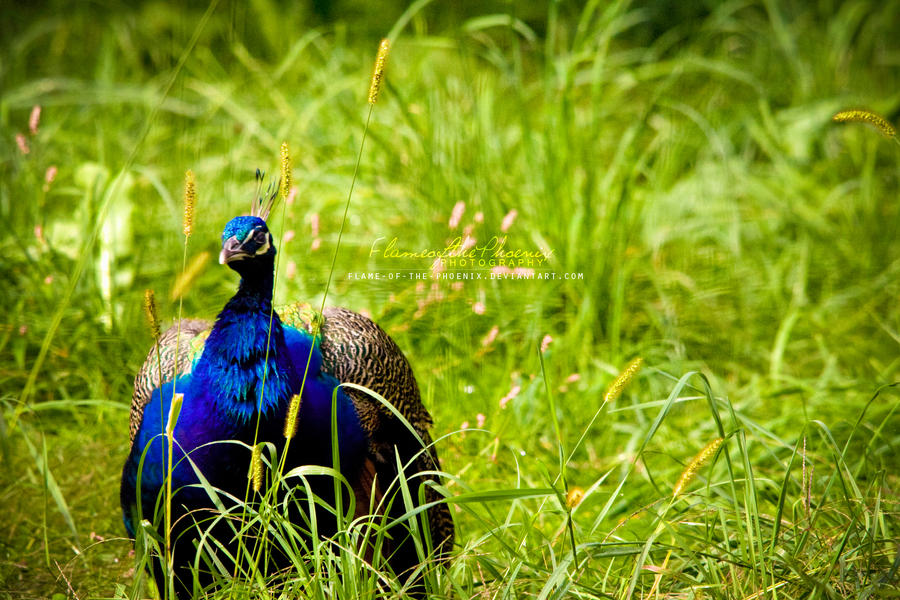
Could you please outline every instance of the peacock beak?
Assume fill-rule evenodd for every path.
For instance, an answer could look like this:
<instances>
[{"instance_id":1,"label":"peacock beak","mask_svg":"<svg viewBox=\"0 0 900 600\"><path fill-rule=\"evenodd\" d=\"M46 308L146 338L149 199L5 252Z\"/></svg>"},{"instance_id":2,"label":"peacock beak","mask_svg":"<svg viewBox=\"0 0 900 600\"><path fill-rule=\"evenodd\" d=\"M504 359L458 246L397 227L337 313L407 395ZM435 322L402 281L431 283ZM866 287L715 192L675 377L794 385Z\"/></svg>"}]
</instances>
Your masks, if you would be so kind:
<instances>
[{"instance_id":1,"label":"peacock beak","mask_svg":"<svg viewBox=\"0 0 900 600\"><path fill-rule=\"evenodd\" d=\"M232 236L223 243L223 247L219 256L219 263L224 265L234 261L243 259L249 256L243 248L241 244L235 236Z\"/></svg>"}]
</instances>

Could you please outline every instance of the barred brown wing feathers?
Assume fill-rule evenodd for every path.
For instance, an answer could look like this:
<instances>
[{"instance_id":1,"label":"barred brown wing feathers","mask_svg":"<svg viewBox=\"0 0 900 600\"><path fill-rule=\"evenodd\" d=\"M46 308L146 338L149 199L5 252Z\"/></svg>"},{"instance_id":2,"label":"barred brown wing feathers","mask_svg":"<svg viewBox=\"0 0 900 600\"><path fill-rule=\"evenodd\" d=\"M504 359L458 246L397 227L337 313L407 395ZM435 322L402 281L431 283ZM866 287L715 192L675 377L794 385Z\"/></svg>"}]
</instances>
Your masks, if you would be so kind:
<instances>
[{"instance_id":1,"label":"barred brown wing feathers","mask_svg":"<svg viewBox=\"0 0 900 600\"><path fill-rule=\"evenodd\" d=\"M432 425L432 417L422 403L419 389L411 367L400 349L385 331L370 319L350 310L338 307L327 307L320 317L309 305L297 303L278 310L285 324L310 330L320 328L320 347L323 358L323 369L343 383L352 383L368 388L386 398L409 422L429 450L419 454L407 476L426 471L439 471L439 461L429 430ZM370 451L384 470L381 479L394 467L394 447L401 447L401 436L412 438L387 407L367 394L347 388L370 440ZM445 553L452 547L454 531L452 519L447 504L441 503L430 509L428 514L433 543ZM401 459L407 460L420 450L407 441L403 446L409 454ZM439 500L441 496L430 487L426 487L426 500L430 502ZM388 485L391 481L381 481L381 485Z\"/></svg>"},{"instance_id":2,"label":"barred brown wing feathers","mask_svg":"<svg viewBox=\"0 0 900 600\"><path fill-rule=\"evenodd\" d=\"M182 375L190 372L193 360L202 349L202 343L212 326L210 322L198 319L182 319L180 333L178 323L172 326L163 333L158 340L159 350L158 355L156 344L151 347L146 359L135 378L130 417L130 439L132 443L142 421L144 408L151 398L152 391L173 378L175 369L176 341L178 348L178 372Z\"/></svg>"},{"instance_id":3,"label":"barred brown wing feathers","mask_svg":"<svg viewBox=\"0 0 900 600\"><path fill-rule=\"evenodd\" d=\"M321 346L326 370L330 370L341 381L354 383L367 387L389 399L401 413L417 428L429 428L432 424L432 418L422 403L418 387L410 366L402 352L393 340L373 321L353 311L336 307L329 307L323 312L322 339ZM390 414L386 408L380 407L384 414Z\"/></svg>"}]
</instances>

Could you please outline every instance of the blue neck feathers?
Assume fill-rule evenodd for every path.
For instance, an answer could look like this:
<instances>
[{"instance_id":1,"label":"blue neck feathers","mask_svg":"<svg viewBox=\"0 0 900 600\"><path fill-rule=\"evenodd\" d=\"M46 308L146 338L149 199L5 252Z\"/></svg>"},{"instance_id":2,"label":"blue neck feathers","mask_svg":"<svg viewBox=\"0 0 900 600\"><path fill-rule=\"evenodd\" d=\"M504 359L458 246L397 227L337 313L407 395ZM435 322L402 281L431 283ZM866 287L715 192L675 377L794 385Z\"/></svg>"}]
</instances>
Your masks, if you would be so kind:
<instances>
[{"instance_id":1,"label":"blue neck feathers","mask_svg":"<svg viewBox=\"0 0 900 600\"><path fill-rule=\"evenodd\" d=\"M195 367L193 377L197 385L218 391L213 397L218 409L237 421L245 423L258 411L264 415L284 407L292 394L292 389L299 389L297 382L291 381L293 371L286 347L281 319L272 311L273 273L274 259L269 257L257 259L251 268L241 269L242 278L238 292L229 301L219 315L206 343L203 354Z\"/></svg>"}]
</instances>

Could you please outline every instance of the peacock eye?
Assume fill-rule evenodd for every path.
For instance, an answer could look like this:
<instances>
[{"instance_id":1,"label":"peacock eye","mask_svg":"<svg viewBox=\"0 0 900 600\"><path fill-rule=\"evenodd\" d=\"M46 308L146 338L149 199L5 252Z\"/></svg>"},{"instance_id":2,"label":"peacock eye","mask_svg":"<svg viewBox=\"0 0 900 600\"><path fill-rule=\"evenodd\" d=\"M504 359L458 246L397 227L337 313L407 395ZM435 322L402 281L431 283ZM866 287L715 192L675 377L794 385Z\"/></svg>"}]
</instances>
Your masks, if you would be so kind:
<instances>
[{"instance_id":1,"label":"peacock eye","mask_svg":"<svg viewBox=\"0 0 900 600\"><path fill-rule=\"evenodd\" d=\"M254 234L254 239L259 243L265 243L267 240L267 234L265 231L261 230L256 230Z\"/></svg>"}]
</instances>

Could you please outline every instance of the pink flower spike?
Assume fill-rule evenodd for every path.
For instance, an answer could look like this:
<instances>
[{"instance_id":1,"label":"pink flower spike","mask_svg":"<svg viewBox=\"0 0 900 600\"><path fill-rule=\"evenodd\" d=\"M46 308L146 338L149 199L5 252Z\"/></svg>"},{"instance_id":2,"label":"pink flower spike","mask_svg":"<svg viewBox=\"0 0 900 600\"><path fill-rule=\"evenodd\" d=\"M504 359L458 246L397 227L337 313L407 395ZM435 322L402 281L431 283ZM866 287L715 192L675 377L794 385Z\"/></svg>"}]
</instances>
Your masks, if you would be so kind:
<instances>
[{"instance_id":1,"label":"pink flower spike","mask_svg":"<svg viewBox=\"0 0 900 600\"><path fill-rule=\"evenodd\" d=\"M295 231L293 230L286 230L283 236L283 243L287 243L294 239L295 235Z\"/></svg>"},{"instance_id":2,"label":"pink flower spike","mask_svg":"<svg viewBox=\"0 0 900 600\"><path fill-rule=\"evenodd\" d=\"M473 304L472 309L475 313L479 315L483 315L485 312L486 308L484 304L484 303L479 301Z\"/></svg>"},{"instance_id":3,"label":"pink flower spike","mask_svg":"<svg viewBox=\"0 0 900 600\"><path fill-rule=\"evenodd\" d=\"M546 351L550 345L552 343L553 339L550 335L545 335L543 339L542 340L540 348L542 353L546 352Z\"/></svg>"},{"instance_id":4,"label":"pink flower spike","mask_svg":"<svg viewBox=\"0 0 900 600\"><path fill-rule=\"evenodd\" d=\"M460 291L463 289L464 285L463 281L456 281L451 284L451 289L455 291Z\"/></svg>"},{"instance_id":5,"label":"pink flower spike","mask_svg":"<svg viewBox=\"0 0 900 600\"><path fill-rule=\"evenodd\" d=\"M460 426L460 429L464 431L468 429L470 425L469 422L470 421L463 421Z\"/></svg>"},{"instance_id":6,"label":"pink flower spike","mask_svg":"<svg viewBox=\"0 0 900 600\"><path fill-rule=\"evenodd\" d=\"M458 201L454 206L452 212L448 225L450 229L455 229L458 227L465 210L465 203L462 201Z\"/></svg>"},{"instance_id":7,"label":"pink flower spike","mask_svg":"<svg viewBox=\"0 0 900 600\"><path fill-rule=\"evenodd\" d=\"M48 184L52 183L55 179L58 171L57 167L55 165L51 165L45 172L45 182Z\"/></svg>"},{"instance_id":8,"label":"pink flower spike","mask_svg":"<svg viewBox=\"0 0 900 600\"><path fill-rule=\"evenodd\" d=\"M476 212L473 218L476 223L482 223L484 219L484 215L483 212L479 211L480 212Z\"/></svg>"},{"instance_id":9,"label":"pink flower spike","mask_svg":"<svg viewBox=\"0 0 900 600\"><path fill-rule=\"evenodd\" d=\"M43 234L43 229L41 225L35 225L34 230L34 234L36 238L39 242L44 243Z\"/></svg>"},{"instance_id":10,"label":"pink flower spike","mask_svg":"<svg viewBox=\"0 0 900 600\"><path fill-rule=\"evenodd\" d=\"M292 186L289 192L285 203L289 206L293 205L293 204L298 193L298 189L296 186Z\"/></svg>"},{"instance_id":11,"label":"pink flower spike","mask_svg":"<svg viewBox=\"0 0 900 600\"><path fill-rule=\"evenodd\" d=\"M45 277L44 282L45 285L49 285L52 284L53 280L54 279L52 275L49 275Z\"/></svg>"},{"instance_id":12,"label":"pink flower spike","mask_svg":"<svg viewBox=\"0 0 900 600\"><path fill-rule=\"evenodd\" d=\"M488 333L482 340L481 343L482 347L486 347L493 343L497 336L499 332L499 327L495 324Z\"/></svg>"},{"instance_id":13,"label":"pink flower spike","mask_svg":"<svg viewBox=\"0 0 900 600\"><path fill-rule=\"evenodd\" d=\"M30 149L27 143L27 141L24 135L20 133L16 133L15 139L19 149L22 153L26 155L30 153Z\"/></svg>"},{"instance_id":14,"label":"pink flower spike","mask_svg":"<svg viewBox=\"0 0 900 600\"><path fill-rule=\"evenodd\" d=\"M501 231L505 232L511 227L515 220L518 214L517 209L511 209L504 218L501 225Z\"/></svg>"},{"instance_id":15,"label":"pink flower spike","mask_svg":"<svg viewBox=\"0 0 900 600\"><path fill-rule=\"evenodd\" d=\"M319 233L319 216L317 213L313 213L310 217L311 228L313 237L318 237Z\"/></svg>"},{"instance_id":16,"label":"pink flower spike","mask_svg":"<svg viewBox=\"0 0 900 600\"><path fill-rule=\"evenodd\" d=\"M294 261L288 261L286 269L286 277L292 280L296 276L297 266Z\"/></svg>"},{"instance_id":17,"label":"pink flower spike","mask_svg":"<svg viewBox=\"0 0 900 600\"><path fill-rule=\"evenodd\" d=\"M502 397L499 404L501 409L505 409L506 405L520 393L521 389L520 385L515 385L506 396Z\"/></svg>"},{"instance_id":18,"label":"pink flower spike","mask_svg":"<svg viewBox=\"0 0 900 600\"><path fill-rule=\"evenodd\" d=\"M491 268L491 273L495 275L509 274L512 272L507 265L498 265Z\"/></svg>"},{"instance_id":19,"label":"pink flower spike","mask_svg":"<svg viewBox=\"0 0 900 600\"><path fill-rule=\"evenodd\" d=\"M573 383L579 381L581 378L580 374L576 373L573 373L567 377L565 381L568 383Z\"/></svg>"},{"instance_id":20,"label":"pink flower spike","mask_svg":"<svg viewBox=\"0 0 900 600\"><path fill-rule=\"evenodd\" d=\"M466 236L464 240L460 250L460 254L465 253L469 249L475 245L477 241L474 237Z\"/></svg>"},{"instance_id":21,"label":"pink flower spike","mask_svg":"<svg viewBox=\"0 0 900 600\"><path fill-rule=\"evenodd\" d=\"M38 131L38 127L41 113L41 109L40 105L35 105L32 110L29 119L29 129L32 135L36 135Z\"/></svg>"},{"instance_id":22,"label":"pink flower spike","mask_svg":"<svg viewBox=\"0 0 900 600\"><path fill-rule=\"evenodd\" d=\"M486 416L482 413L478 413L476 416L476 421L478 429L479 428L483 428L484 425L486 420Z\"/></svg>"},{"instance_id":23,"label":"pink flower spike","mask_svg":"<svg viewBox=\"0 0 900 600\"><path fill-rule=\"evenodd\" d=\"M312 241L311 248L312 251L315 251L320 247L321 243L321 239L317 237Z\"/></svg>"}]
</instances>

